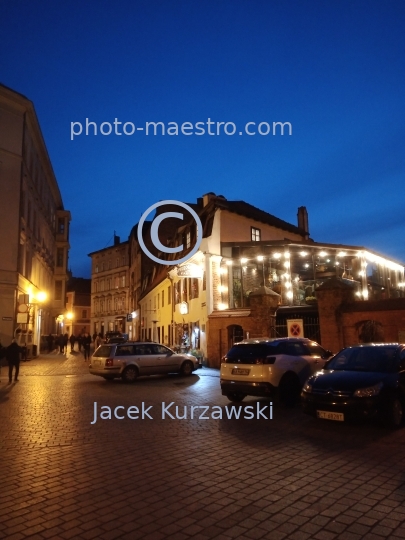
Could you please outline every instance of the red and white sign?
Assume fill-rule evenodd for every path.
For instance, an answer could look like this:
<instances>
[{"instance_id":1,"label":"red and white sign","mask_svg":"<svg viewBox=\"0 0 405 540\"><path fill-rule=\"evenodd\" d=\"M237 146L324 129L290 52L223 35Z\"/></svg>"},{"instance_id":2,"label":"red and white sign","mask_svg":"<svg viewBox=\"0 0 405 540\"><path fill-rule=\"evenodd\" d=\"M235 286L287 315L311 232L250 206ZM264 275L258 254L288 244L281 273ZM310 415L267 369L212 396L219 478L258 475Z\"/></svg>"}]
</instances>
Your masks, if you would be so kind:
<instances>
[{"instance_id":1,"label":"red and white sign","mask_svg":"<svg viewBox=\"0 0 405 540\"><path fill-rule=\"evenodd\" d=\"M304 337L304 334L303 319L289 319L291 320L287 320L287 323L288 337L293 337L300 338Z\"/></svg>"}]
</instances>

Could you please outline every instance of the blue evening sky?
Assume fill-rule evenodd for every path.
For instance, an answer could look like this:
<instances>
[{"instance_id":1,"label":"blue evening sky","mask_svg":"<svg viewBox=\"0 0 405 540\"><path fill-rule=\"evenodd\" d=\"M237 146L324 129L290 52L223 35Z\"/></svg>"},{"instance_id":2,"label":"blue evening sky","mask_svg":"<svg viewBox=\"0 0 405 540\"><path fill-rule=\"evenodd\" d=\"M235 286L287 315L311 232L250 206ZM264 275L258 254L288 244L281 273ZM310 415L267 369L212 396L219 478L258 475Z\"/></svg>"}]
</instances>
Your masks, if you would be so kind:
<instances>
[{"instance_id":1,"label":"blue evening sky","mask_svg":"<svg viewBox=\"0 0 405 540\"><path fill-rule=\"evenodd\" d=\"M405 2L388 0L124 0L106 1L2 0L0 30L3 45L0 55L0 81L33 100L66 208L72 212L70 265L75 276L89 277L89 253L111 244L114 229L124 240L147 207L164 198L191 202L210 190L231 200L244 200L295 225L299 205L308 208L311 237L315 240L363 246L405 262ZM238 128L235 135L148 136L140 130L131 136L70 136L71 121L85 124L86 118L97 123L120 121L142 127L147 122L234 122ZM247 122L291 122L293 135L239 135Z\"/></svg>"}]
</instances>

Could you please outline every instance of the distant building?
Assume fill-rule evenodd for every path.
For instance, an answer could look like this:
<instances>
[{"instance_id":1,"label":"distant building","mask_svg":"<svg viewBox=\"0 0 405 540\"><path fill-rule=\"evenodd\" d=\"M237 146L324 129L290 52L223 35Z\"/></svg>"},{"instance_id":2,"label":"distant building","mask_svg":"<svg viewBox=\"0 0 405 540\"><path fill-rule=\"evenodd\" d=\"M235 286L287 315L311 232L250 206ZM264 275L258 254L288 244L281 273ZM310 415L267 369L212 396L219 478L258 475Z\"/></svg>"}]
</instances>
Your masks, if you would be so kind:
<instances>
[{"instance_id":1,"label":"distant building","mask_svg":"<svg viewBox=\"0 0 405 540\"><path fill-rule=\"evenodd\" d=\"M127 318L129 302L129 266L128 241L120 242L120 238L114 234L114 245L88 254L92 261L91 286L91 334L100 333L104 336L107 331L116 331L127 332Z\"/></svg>"},{"instance_id":2,"label":"distant building","mask_svg":"<svg viewBox=\"0 0 405 540\"><path fill-rule=\"evenodd\" d=\"M66 302L66 313L64 317L63 333L67 332L70 335L78 336L86 332L91 334L91 279L79 278L71 277L67 283Z\"/></svg>"},{"instance_id":3,"label":"distant building","mask_svg":"<svg viewBox=\"0 0 405 540\"><path fill-rule=\"evenodd\" d=\"M9 344L14 334L22 344L26 343L32 352L38 351L41 336L55 331L57 315L64 313L68 262L70 212L64 209L63 202L32 102L22 95L0 84L0 296L0 337L3 344Z\"/></svg>"}]
</instances>

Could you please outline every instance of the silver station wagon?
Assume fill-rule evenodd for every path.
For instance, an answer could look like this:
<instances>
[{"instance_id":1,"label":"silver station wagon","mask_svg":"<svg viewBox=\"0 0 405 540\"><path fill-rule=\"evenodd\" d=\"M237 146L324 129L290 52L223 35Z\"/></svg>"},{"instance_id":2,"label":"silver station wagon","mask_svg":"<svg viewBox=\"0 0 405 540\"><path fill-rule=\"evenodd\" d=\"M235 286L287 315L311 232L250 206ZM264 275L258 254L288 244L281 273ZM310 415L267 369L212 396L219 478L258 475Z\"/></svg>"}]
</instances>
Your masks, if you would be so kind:
<instances>
[{"instance_id":1,"label":"silver station wagon","mask_svg":"<svg viewBox=\"0 0 405 540\"><path fill-rule=\"evenodd\" d=\"M167 347L158 343L148 342L126 342L124 343L118 343L104 344L97 348L91 358L89 369L91 374L100 376L107 380L112 380L115 378L121 378L126 382L133 382L140 376L173 373L179 373L183 375L190 375L197 369L201 367L197 358L188 354L177 354Z\"/></svg>"}]
</instances>

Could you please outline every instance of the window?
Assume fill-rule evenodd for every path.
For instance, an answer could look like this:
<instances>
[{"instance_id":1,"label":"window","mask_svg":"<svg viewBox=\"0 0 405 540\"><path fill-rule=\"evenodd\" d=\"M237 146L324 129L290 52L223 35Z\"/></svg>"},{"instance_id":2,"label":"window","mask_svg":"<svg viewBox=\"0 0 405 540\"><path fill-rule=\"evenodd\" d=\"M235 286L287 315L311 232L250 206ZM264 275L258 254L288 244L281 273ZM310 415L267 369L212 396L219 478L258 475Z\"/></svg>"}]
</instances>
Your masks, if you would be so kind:
<instances>
[{"instance_id":1,"label":"window","mask_svg":"<svg viewBox=\"0 0 405 540\"><path fill-rule=\"evenodd\" d=\"M95 267L95 273L98 273L99 272L99 268L98 263Z\"/></svg>"},{"instance_id":2,"label":"window","mask_svg":"<svg viewBox=\"0 0 405 540\"><path fill-rule=\"evenodd\" d=\"M62 296L63 284L61 280L57 280L56 282L55 280L55 300L61 300L62 298Z\"/></svg>"},{"instance_id":3,"label":"window","mask_svg":"<svg viewBox=\"0 0 405 540\"><path fill-rule=\"evenodd\" d=\"M121 277L121 286L124 287L125 287L125 275Z\"/></svg>"},{"instance_id":4,"label":"window","mask_svg":"<svg viewBox=\"0 0 405 540\"><path fill-rule=\"evenodd\" d=\"M190 299L193 299L198 298L199 294L199 287L198 278L191 278L190 283Z\"/></svg>"},{"instance_id":5,"label":"window","mask_svg":"<svg viewBox=\"0 0 405 540\"><path fill-rule=\"evenodd\" d=\"M251 240L254 241L260 241L261 239L261 230L257 228L253 227L251 227Z\"/></svg>"},{"instance_id":6,"label":"window","mask_svg":"<svg viewBox=\"0 0 405 540\"><path fill-rule=\"evenodd\" d=\"M182 282L182 300L180 301L187 302L188 299L187 294L187 283L188 279L186 278L185 278L181 280Z\"/></svg>"},{"instance_id":7,"label":"window","mask_svg":"<svg viewBox=\"0 0 405 540\"><path fill-rule=\"evenodd\" d=\"M119 288L119 277L116 277L115 280L115 288Z\"/></svg>"},{"instance_id":8,"label":"window","mask_svg":"<svg viewBox=\"0 0 405 540\"><path fill-rule=\"evenodd\" d=\"M98 292L98 282L95 282L94 285L94 292Z\"/></svg>"},{"instance_id":9,"label":"window","mask_svg":"<svg viewBox=\"0 0 405 540\"><path fill-rule=\"evenodd\" d=\"M168 289L168 305L172 304L171 303L171 286L169 286Z\"/></svg>"},{"instance_id":10,"label":"window","mask_svg":"<svg viewBox=\"0 0 405 540\"><path fill-rule=\"evenodd\" d=\"M63 267L64 265L64 248L57 248L56 266L59 267Z\"/></svg>"},{"instance_id":11,"label":"window","mask_svg":"<svg viewBox=\"0 0 405 540\"><path fill-rule=\"evenodd\" d=\"M163 309L164 306L164 298L165 296L164 289L161 294L161 305Z\"/></svg>"},{"instance_id":12,"label":"window","mask_svg":"<svg viewBox=\"0 0 405 540\"><path fill-rule=\"evenodd\" d=\"M64 234L65 228L65 219L63 218L58 218L58 228L57 230L58 234Z\"/></svg>"},{"instance_id":13,"label":"window","mask_svg":"<svg viewBox=\"0 0 405 540\"><path fill-rule=\"evenodd\" d=\"M104 291L104 280L101 280L100 285L101 291Z\"/></svg>"},{"instance_id":14,"label":"window","mask_svg":"<svg viewBox=\"0 0 405 540\"><path fill-rule=\"evenodd\" d=\"M190 248L191 242L191 233L189 230L186 234L186 247L187 249Z\"/></svg>"},{"instance_id":15,"label":"window","mask_svg":"<svg viewBox=\"0 0 405 540\"><path fill-rule=\"evenodd\" d=\"M87 317L87 310L82 310L82 319L86 319Z\"/></svg>"}]
</instances>

